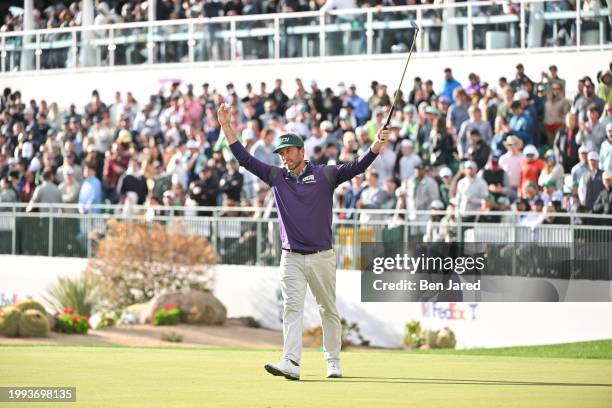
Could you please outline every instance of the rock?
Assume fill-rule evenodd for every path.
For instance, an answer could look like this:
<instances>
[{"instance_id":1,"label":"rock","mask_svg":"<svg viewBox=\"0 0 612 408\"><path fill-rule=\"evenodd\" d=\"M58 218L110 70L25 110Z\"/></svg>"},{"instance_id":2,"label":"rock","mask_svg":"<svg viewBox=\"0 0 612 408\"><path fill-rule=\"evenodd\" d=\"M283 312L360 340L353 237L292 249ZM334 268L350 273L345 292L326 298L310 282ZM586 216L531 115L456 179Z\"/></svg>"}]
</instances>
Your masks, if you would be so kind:
<instances>
[{"instance_id":1,"label":"rock","mask_svg":"<svg viewBox=\"0 0 612 408\"><path fill-rule=\"evenodd\" d=\"M121 316L119 320L121 324L145 324L150 322L151 314L152 316L151 301L146 303L133 304L129 306L123 311Z\"/></svg>"},{"instance_id":2,"label":"rock","mask_svg":"<svg viewBox=\"0 0 612 408\"><path fill-rule=\"evenodd\" d=\"M149 323L156 310L164 308L169 305L173 305L178 306L181 310L181 320L189 324L216 325L221 325L226 321L227 315L227 311L225 307L212 293L203 291L190 290L185 292L177 292L160 295L151 300L149 304L150 308Z\"/></svg>"}]
</instances>

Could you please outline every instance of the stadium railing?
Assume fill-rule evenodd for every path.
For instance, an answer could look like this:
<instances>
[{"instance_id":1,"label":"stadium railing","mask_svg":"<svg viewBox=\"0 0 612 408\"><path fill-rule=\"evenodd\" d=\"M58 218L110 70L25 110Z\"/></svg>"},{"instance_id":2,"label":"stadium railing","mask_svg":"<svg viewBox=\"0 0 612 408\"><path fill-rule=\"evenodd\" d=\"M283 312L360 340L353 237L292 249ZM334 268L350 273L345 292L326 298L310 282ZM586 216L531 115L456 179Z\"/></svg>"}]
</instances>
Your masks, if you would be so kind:
<instances>
[{"instance_id":1,"label":"stadium railing","mask_svg":"<svg viewBox=\"0 0 612 408\"><path fill-rule=\"evenodd\" d=\"M481 1L428 5L336 10L328 13L306 12L142 22L0 33L0 68L3 73L55 69L81 69L144 64L212 62L243 60L337 57L356 55L379 55L407 52L414 34L409 22L414 19L423 30L417 43L417 54L424 55L439 53L454 55L492 54L501 52L530 53L547 50L572 51L612 49L611 17L608 8L583 10L584 0L577 0L574 8L564 11L561 6L570 3L542 0L522 0L516 2Z\"/></svg>"},{"instance_id":2,"label":"stadium railing","mask_svg":"<svg viewBox=\"0 0 612 408\"><path fill-rule=\"evenodd\" d=\"M205 237L217 251L220 264L279 265L281 246L275 209L256 207L166 207L134 206L130 207L106 205L93 206L88 214L79 214L78 205L37 204L31 212L26 212L27 204L6 204L0 204L0 254L78 257L94 257L96 244L105 235L110 220L138 222L149 226L157 223L184 233ZM612 216L576 213L540 214L544 217L556 216L559 224L544 224L532 213L492 212L454 213L454 222L443 224L440 219L447 212L381 210L334 209L333 242L340 269L360 269L361 244L370 242L418 244L422 242L429 223L436 231L444 224L444 239L449 242L467 242L489 243L508 254L508 266L513 274L521 273L521 264L526 262L529 268L537 268L537 262L532 262L532 258L549 259L559 256L584 259L610 259L612 252ZM609 264L607 273L582 272L575 276L592 279L610 279ZM475 222L473 218L478 215L497 216L499 219ZM429 221L433 216L438 216L437 220Z\"/></svg>"}]
</instances>

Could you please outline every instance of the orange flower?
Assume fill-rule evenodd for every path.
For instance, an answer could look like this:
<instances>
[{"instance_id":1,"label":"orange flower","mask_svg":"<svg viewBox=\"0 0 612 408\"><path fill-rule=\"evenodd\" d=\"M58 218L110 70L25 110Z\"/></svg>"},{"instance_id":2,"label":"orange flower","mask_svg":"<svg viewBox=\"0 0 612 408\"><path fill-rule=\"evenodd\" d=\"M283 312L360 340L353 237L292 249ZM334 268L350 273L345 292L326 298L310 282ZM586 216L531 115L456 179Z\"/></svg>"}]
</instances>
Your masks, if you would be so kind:
<instances>
[{"instance_id":1,"label":"orange flower","mask_svg":"<svg viewBox=\"0 0 612 408\"><path fill-rule=\"evenodd\" d=\"M82 319L85 321L88 321L89 320L89 316L85 315L82 315Z\"/></svg>"},{"instance_id":2,"label":"orange flower","mask_svg":"<svg viewBox=\"0 0 612 408\"><path fill-rule=\"evenodd\" d=\"M73 321L71 322L78 322L79 318L76 316L72 316L71 320Z\"/></svg>"},{"instance_id":3,"label":"orange flower","mask_svg":"<svg viewBox=\"0 0 612 408\"><path fill-rule=\"evenodd\" d=\"M65 314L71 314L73 313L73 309L69 308L65 308L64 311Z\"/></svg>"},{"instance_id":4,"label":"orange flower","mask_svg":"<svg viewBox=\"0 0 612 408\"><path fill-rule=\"evenodd\" d=\"M172 304L168 304L165 308L166 311L170 311L176 308L176 305Z\"/></svg>"}]
</instances>

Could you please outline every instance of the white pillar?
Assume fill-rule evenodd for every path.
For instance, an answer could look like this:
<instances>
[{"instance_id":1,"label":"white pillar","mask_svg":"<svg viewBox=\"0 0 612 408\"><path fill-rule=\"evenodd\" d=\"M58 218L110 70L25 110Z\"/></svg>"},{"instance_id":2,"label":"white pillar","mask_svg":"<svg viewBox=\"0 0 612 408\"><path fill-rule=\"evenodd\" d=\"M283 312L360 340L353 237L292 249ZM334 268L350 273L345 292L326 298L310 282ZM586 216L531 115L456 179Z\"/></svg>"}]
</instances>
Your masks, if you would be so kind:
<instances>
[{"instance_id":1,"label":"white pillar","mask_svg":"<svg viewBox=\"0 0 612 408\"><path fill-rule=\"evenodd\" d=\"M94 38L94 32L90 30L86 30L81 33L80 63L79 66L86 67L91 66L95 64L95 49L90 44L90 40ZM82 26L85 27L92 26L94 21L94 0L82 0Z\"/></svg>"},{"instance_id":2,"label":"white pillar","mask_svg":"<svg viewBox=\"0 0 612 408\"><path fill-rule=\"evenodd\" d=\"M542 47L542 37L544 29L544 3L537 2L539 3L529 3L529 22L527 36L527 47L531 48Z\"/></svg>"},{"instance_id":3,"label":"white pillar","mask_svg":"<svg viewBox=\"0 0 612 408\"><path fill-rule=\"evenodd\" d=\"M441 32L440 51L450 51L459 50L459 31L464 32L464 30L469 32L467 26L461 26L458 31L457 25L448 24L448 19L455 17L455 8L443 8L443 24ZM443 4L453 4L455 0L445 0ZM467 49L467 41L464 45L464 49Z\"/></svg>"},{"instance_id":4,"label":"white pillar","mask_svg":"<svg viewBox=\"0 0 612 408\"><path fill-rule=\"evenodd\" d=\"M34 69L34 51L29 49L28 50L24 49L30 44L35 43L35 36L28 35L23 37L23 48L21 53L20 66L20 70L30 70ZM33 30L34 28L33 9L33 0L24 0L23 30Z\"/></svg>"},{"instance_id":5,"label":"white pillar","mask_svg":"<svg viewBox=\"0 0 612 408\"><path fill-rule=\"evenodd\" d=\"M156 12L157 0L147 0L148 4L148 21L155 21L156 19Z\"/></svg>"}]
</instances>

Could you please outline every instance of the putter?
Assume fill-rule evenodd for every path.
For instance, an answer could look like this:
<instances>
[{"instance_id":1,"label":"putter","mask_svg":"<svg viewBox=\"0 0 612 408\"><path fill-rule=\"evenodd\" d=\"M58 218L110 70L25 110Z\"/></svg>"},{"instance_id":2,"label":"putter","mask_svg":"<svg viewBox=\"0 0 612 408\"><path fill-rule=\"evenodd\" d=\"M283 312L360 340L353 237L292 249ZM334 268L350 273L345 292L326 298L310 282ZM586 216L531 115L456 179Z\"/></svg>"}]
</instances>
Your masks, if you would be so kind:
<instances>
[{"instance_id":1,"label":"putter","mask_svg":"<svg viewBox=\"0 0 612 408\"><path fill-rule=\"evenodd\" d=\"M412 19L411 24L412 27L415 31L415 33L403 71L398 88L397 88L394 99L387 117L385 122L384 129L388 128L390 121L394 111L397 100L407 69L409 62L415 46L417 37L420 30L419 26Z\"/></svg>"}]
</instances>

